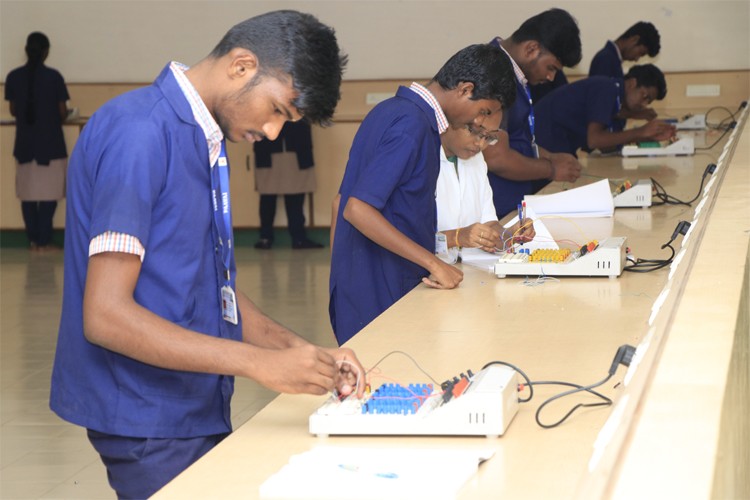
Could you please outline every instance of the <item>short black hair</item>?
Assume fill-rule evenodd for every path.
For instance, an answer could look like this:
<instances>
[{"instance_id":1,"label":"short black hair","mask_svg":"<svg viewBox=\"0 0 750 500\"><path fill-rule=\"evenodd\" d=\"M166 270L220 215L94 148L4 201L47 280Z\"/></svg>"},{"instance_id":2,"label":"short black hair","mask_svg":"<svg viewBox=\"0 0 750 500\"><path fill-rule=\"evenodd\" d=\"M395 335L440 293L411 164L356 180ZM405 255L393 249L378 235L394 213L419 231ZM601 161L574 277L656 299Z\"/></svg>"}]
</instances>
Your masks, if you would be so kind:
<instances>
[{"instance_id":1,"label":"short black hair","mask_svg":"<svg viewBox=\"0 0 750 500\"><path fill-rule=\"evenodd\" d=\"M325 125L329 123L340 97L340 87L344 68L347 62L347 56L341 52L333 29L321 23L312 15L291 10L279 10L260 15L243 21L230 29L209 56L218 59L238 47L252 51L258 59L258 76L270 75L280 78L291 75L293 87L298 94L293 103L308 122Z\"/></svg>"},{"instance_id":2,"label":"short black hair","mask_svg":"<svg viewBox=\"0 0 750 500\"><path fill-rule=\"evenodd\" d=\"M582 57L580 33L576 20L565 10L557 8L553 8L527 19L512 35L511 38L515 44L531 40L539 42L543 48L550 52L566 67L572 67L578 64Z\"/></svg>"},{"instance_id":3,"label":"short black hair","mask_svg":"<svg viewBox=\"0 0 750 500\"><path fill-rule=\"evenodd\" d=\"M504 110L509 109L514 103L516 96L515 76L509 58L501 48L488 44L475 44L467 47L454 54L441 68L432 80L440 85L442 89L450 90L455 88L463 82L469 82L473 84L474 88L471 99L476 100L486 99L498 101Z\"/></svg>"},{"instance_id":4,"label":"short black hair","mask_svg":"<svg viewBox=\"0 0 750 500\"><path fill-rule=\"evenodd\" d=\"M661 100L666 96L667 88L664 75L661 70L652 64L646 64L644 65L640 65L632 66L625 77L625 79L636 78L637 86L646 87L655 87L657 90L657 100Z\"/></svg>"},{"instance_id":5,"label":"short black hair","mask_svg":"<svg viewBox=\"0 0 750 500\"><path fill-rule=\"evenodd\" d=\"M640 21L632 26L618 38L618 40L632 37L637 35L639 38L638 44L647 47L649 57L655 57L660 52L660 35L658 31L652 23Z\"/></svg>"}]
</instances>

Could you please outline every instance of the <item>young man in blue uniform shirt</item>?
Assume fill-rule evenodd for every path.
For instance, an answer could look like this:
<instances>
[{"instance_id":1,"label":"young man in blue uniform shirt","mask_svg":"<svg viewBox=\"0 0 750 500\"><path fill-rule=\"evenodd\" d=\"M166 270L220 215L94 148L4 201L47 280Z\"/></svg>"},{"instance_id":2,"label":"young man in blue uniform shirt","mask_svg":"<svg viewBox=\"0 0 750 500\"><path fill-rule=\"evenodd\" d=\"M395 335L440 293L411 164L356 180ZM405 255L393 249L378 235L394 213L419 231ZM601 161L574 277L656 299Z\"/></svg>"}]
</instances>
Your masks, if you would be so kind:
<instances>
[{"instance_id":1,"label":"young man in blue uniform shirt","mask_svg":"<svg viewBox=\"0 0 750 500\"><path fill-rule=\"evenodd\" d=\"M623 61L631 61L636 62L646 55L652 58L658 55L660 48L660 34L652 23L640 21L633 25L614 41L608 41L605 45L593 58L590 65L589 76L605 76L617 78L624 78ZM645 108L636 114L626 117L651 120L656 117L656 113L650 108Z\"/></svg>"},{"instance_id":2,"label":"young man in blue uniform shirt","mask_svg":"<svg viewBox=\"0 0 750 500\"><path fill-rule=\"evenodd\" d=\"M334 210L329 312L338 343L343 344L389 307L421 282L431 287L445 289L456 288L463 278L463 272L435 257L436 221L435 191L440 167L440 134L448 127L464 127L469 124L486 132L496 132L500 124L502 110L514 100L511 64L498 48L487 45L473 45L456 53L426 86L413 83L409 88L400 87L394 97L379 104L366 116L355 137Z\"/></svg>"},{"instance_id":3,"label":"young man in blue uniform shirt","mask_svg":"<svg viewBox=\"0 0 750 500\"><path fill-rule=\"evenodd\" d=\"M328 122L337 102L345 56L341 55L333 31L310 15L281 10L252 18L232 28L209 56L190 68L174 62L166 66L153 85L122 95L99 108L83 130L70 161L65 239L65 290L50 397L50 408L64 419L87 428L89 438L107 468L109 479L119 498L148 498L231 432L230 407L234 376L246 376L278 392L323 394L336 388L345 394L353 390L363 369L351 349L319 349L266 316L236 287L228 171L224 140L252 142L277 137L284 121L306 118L312 122Z\"/></svg>"},{"instance_id":4,"label":"young man in blue uniform shirt","mask_svg":"<svg viewBox=\"0 0 750 500\"><path fill-rule=\"evenodd\" d=\"M484 154L498 219L515 210L525 195L536 192L551 181L574 182L580 176L581 166L575 157L565 154L550 153L537 145L535 139L536 120L528 86L552 80L562 67L575 65L581 60L581 44L577 23L565 10L551 9L526 20L508 39L495 38L492 43L502 48L510 57L514 67L517 98L514 104L506 113L507 133L501 131L498 143L485 149Z\"/></svg>"},{"instance_id":5,"label":"young man in blue uniform shirt","mask_svg":"<svg viewBox=\"0 0 750 500\"><path fill-rule=\"evenodd\" d=\"M606 76L620 78L624 77L622 65L624 61L631 61L636 62L643 56L655 57L660 52L660 34L652 23L642 21L633 25L614 41L609 40L605 45L593 58L590 65L589 76Z\"/></svg>"},{"instance_id":6,"label":"young man in blue uniform shirt","mask_svg":"<svg viewBox=\"0 0 750 500\"><path fill-rule=\"evenodd\" d=\"M610 151L624 144L637 141L656 141L670 139L675 133L674 126L660 120L652 120L640 127L624 130L625 121L622 117L623 112L633 113L643 110L655 100L662 100L666 94L666 84L663 73L654 65L633 66L624 79L596 76L583 79L555 90L535 106L535 113L539 123L537 137L539 144L549 151L576 154L578 149Z\"/></svg>"}]
</instances>

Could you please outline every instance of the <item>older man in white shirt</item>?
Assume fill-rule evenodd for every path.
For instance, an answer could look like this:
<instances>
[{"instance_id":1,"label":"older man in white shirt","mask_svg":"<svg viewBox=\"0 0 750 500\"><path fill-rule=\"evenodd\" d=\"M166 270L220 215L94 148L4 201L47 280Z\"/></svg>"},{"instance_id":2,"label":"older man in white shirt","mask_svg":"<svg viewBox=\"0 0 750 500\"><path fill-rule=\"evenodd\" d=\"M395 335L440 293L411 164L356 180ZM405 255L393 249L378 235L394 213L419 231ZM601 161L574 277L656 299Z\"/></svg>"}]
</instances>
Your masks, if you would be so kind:
<instances>
[{"instance_id":1,"label":"older man in white shirt","mask_svg":"<svg viewBox=\"0 0 750 500\"><path fill-rule=\"evenodd\" d=\"M438 232L444 233L448 248L480 248L488 252L504 248L514 241L523 242L533 239L534 234L533 225L520 230L517 224L505 230L497 219L493 201L493 194L487 176L487 166L481 152L485 147L497 143L499 131L489 131L480 126L468 125L460 128L450 128L441 135L441 167L437 185L436 195L438 218Z\"/></svg>"}]
</instances>

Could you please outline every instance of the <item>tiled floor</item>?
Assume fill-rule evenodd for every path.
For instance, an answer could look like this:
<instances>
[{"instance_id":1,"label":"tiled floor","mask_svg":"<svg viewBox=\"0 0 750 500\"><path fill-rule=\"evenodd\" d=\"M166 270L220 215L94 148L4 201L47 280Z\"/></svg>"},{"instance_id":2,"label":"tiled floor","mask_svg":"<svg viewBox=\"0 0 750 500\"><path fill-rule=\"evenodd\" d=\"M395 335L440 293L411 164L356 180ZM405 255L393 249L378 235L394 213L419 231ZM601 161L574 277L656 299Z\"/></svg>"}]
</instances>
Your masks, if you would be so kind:
<instances>
[{"instance_id":1,"label":"tiled floor","mask_svg":"<svg viewBox=\"0 0 750 500\"><path fill-rule=\"evenodd\" d=\"M106 472L87 440L84 430L61 420L48 409L49 386L63 287L63 252L38 254L19 249L3 249L0 253L0 499L110 499L115 497L106 480ZM238 284L265 312L317 344L335 346L327 316L329 261L329 249L295 251L281 248L268 251L241 248L237 250ZM251 381L238 379L233 404L233 423L235 428L253 415L276 395Z\"/></svg>"}]
</instances>

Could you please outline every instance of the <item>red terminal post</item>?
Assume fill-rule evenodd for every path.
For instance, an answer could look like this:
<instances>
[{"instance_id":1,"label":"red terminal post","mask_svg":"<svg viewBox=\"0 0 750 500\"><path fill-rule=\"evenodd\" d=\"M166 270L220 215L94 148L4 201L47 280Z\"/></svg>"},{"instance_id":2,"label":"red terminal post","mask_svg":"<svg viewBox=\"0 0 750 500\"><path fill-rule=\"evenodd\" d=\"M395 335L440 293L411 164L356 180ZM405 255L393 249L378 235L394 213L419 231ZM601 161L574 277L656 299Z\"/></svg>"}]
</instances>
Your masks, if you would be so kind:
<instances>
[{"instance_id":1,"label":"red terminal post","mask_svg":"<svg viewBox=\"0 0 750 500\"><path fill-rule=\"evenodd\" d=\"M463 394L469 384L469 379L465 377L462 377L459 382L454 385L452 389L453 397L457 398Z\"/></svg>"}]
</instances>

